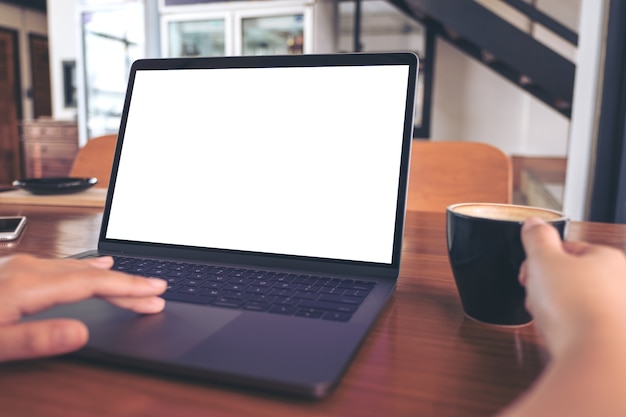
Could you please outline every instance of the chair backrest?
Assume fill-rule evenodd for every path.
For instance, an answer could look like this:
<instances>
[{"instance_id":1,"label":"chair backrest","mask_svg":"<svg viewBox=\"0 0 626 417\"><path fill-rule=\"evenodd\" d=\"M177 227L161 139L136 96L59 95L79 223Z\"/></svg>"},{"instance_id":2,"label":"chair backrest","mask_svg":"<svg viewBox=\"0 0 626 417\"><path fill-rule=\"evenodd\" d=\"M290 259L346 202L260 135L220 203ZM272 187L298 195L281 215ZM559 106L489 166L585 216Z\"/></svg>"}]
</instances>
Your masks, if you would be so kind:
<instances>
[{"instance_id":1,"label":"chair backrest","mask_svg":"<svg viewBox=\"0 0 626 417\"><path fill-rule=\"evenodd\" d=\"M428 211L444 211L448 205L461 202L481 202L512 203L512 165L509 157L496 147L487 144L472 142L424 141L414 140L412 146L408 194L407 210Z\"/></svg>"},{"instance_id":2,"label":"chair backrest","mask_svg":"<svg viewBox=\"0 0 626 417\"><path fill-rule=\"evenodd\" d=\"M70 177L95 177L99 180L95 187L108 188L117 139L117 134L111 134L97 137L90 139L78 152L74 160L70 173Z\"/></svg>"}]
</instances>

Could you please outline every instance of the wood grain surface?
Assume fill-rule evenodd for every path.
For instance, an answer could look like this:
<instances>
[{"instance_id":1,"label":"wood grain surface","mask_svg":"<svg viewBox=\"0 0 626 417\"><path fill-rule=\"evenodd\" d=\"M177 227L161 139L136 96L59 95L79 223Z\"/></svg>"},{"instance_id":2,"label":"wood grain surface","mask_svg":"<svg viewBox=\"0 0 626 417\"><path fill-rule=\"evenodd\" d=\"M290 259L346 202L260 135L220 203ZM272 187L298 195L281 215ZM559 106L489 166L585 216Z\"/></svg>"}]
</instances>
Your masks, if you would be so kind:
<instances>
[{"instance_id":1,"label":"wood grain surface","mask_svg":"<svg viewBox=\"0 0 626 417\"><path fill-rule=\"evenodd\" d=\"M401 273L395 294L381 317L376 323L336 391L326 400L313 401L243 389L214 382L195 381L67 358L56 358L0 364L0 414L13 417L28 416L66 417L101 416L291 416L488 416L505 406L528 387L542 370L549 359L542 341L532 324L521 328L500 328L478 324L464 317L447 260L444 213L409 212L407 216ZM30 222L20 241L10 246L0 247L0 256L20 251L46 256L64 256L95 247L101 214L97 209L2 205L0 214L26 214ZM609 244L624 249L626 245L626 226L592 223L572 223L569 238Z\"/></svg>"}]
</instances>

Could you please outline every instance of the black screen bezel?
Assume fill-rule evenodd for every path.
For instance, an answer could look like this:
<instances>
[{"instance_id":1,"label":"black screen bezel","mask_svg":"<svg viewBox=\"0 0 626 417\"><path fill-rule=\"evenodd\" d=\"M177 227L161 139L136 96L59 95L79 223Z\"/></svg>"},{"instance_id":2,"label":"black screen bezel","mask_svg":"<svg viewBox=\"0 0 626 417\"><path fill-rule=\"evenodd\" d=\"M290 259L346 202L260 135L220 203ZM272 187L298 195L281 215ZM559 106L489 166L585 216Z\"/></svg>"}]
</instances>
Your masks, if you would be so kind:
<instances>
[{"instance_id":1,"label":"black screen bezel","mask_svg":"<svg viewBox=\"0 0 626 417\"><path fill-rule=\"evenodd\" d=\"M215 261L229 263L240 263L254 265L282 266L286 268L303 265L303 261L307 268L317 271L328 271L396 277L399 271L409 166L410 150L412 140L414 105L418 66L418 59L415 54L408 52L396 52L398 53L305 55L289 56L222 57L196 58L147 59L135 61L132 66L125 100L110 184L100 234L98 249L105 252L130 253L146 256L164 257L200 261ZM261 254L242 251L192 247L183 247L166 244L124 241L105 238L108 225L108 216L111 206L126 124L135 77L137 71L181 69L263 68L286 67L354 66L367 66L369 65L407 65L409 69L407 88L407 104L405 108L405 124L403 133L402 150L398 189L398 199L392 256L391 263L377 263L347 260L325 259L289 255Z\"/></svg>"}]
</instances>

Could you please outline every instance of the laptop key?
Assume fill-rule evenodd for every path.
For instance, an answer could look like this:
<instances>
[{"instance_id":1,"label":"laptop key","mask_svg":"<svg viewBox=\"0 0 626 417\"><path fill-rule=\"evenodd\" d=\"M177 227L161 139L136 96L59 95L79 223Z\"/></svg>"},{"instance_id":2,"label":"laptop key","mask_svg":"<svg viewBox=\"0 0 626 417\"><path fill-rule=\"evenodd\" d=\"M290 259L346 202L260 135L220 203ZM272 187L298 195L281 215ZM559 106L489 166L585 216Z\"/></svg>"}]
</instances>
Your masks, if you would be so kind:
<instances>
[{"instance_id":1,"label":"laptop key","mask_svg":"<svg viewBox=\"0 0 626 417\"><path fill-rule=\"evenodd\" d=\"M270 290L270 288L268 287L263 287L253 286L249 286L245 291L250 293L259 294L267 294Z\"/></svg>"},{"instance_id":2,"label":"laptop key","mask_svg":"<svg viewBox=\"0 0 626 417\"><path fill-rule=\"evenodd\" d=\"M218 289L203 289L200 293L200 295L212 297L216 298L219 296L220 296L221 291Z\"/></svg>"},{"instance_id":3,"label":"laptop key","mask_svg":"<svg viewBox=\"0 0 626 417\"><path fill-rule=\"evenodd\" d=\"M352 287L353 289L369 291L374 287L376 283L375 282L359 281L355 281L354 285Z\"/></svg>"},{"instance_id":4,"label":"laptop key","mask_svg":"<svg viewBox=\"0 0 626 417\"><path fill-rule=\"evenodd\" d=\"M296 307L294 307L283 305L273 305L268 311L268 312L276 314L291 315L296 311Z\"/></svg>"},{"instance_id":5,"label":"laptop key","mask_svg":"<svg viewBox=\"0 0 626 417\"><path fill-rule=\"evenodd\" d=\"M162 277L167 275L169 271L165 269L149 269L144 272L146 276L147 275L153 277Z\"/></svg>"},{"instance_id":6,"label":"laptop key","mask_svg":"<svg viewBox=\"0 0 626 417\"><path fill-rule=\"evenodd\" d=\"M327 286L322 286L319 292L321 293L343 295L346 290L345 289Z\"/></svg>"},{"instance_id":7,"label":"laptop key","mask_svg":"<svg viewBox=\"0 0 626 417\"><path fill-rule=\"evenodd\" d=\"M220 307L235 308L239 308L244 304L243 300L231 299L223 298L219 298L210 303L212 304L212 305Z\"/></svg>"},{"instance_id":8,"label":"laptop key","mask_svg":"<svg viewBox=\"0 0 626 417\"><path fill-rule=\"evenodd\" d=\"M248 298L250 294L238 291L237 291L226 290L221 292L221 298L225 299L234 300L244 300Z\"/></svg>"},{"instance_id":9,"label":"laptop key","mask_svg":"<svg viewBox=\"0 0 626 417\"><path fill-rule=\"evenodd\" d=\"M223 288L226 290L235 291L242 291L246 289L246 285L244 284L234 284L230 282L226 284L225 284Z\"/></svg>"},{"instance_id":10,"label":"laptop key","mask_svg":"<svg viewBox=\"0 0 626 417\"><path fill-rule=\"evenodd\" d=\"M349 321L352 316L353 315L349 313L335 312L327 312L321 317L325 320L337 321L344 322Z\"/></svg>"},{"instance_id":11,"label":"laptop key","mask_svg":"<svg viewBox=\"0 0 626 417\"><path fill-rule=\"evenodd\" d=\"M223 275L216 274L218 275L216 275L210 274L206 276L206 278L207 280L217 282L228 282L230 279L230 277Z\"/></svg>"},{"instance_id":12,"label":"laptop key","mask_svg":"<svg viewBox=\"0 0 626 417\"><path fill-rule=\"evenodd\" d=\"M258 311L263 311L267 310L270 306L271 304L266 302L250 301L249 301L244 304L243 308L247 310Z\"/></svg>"},{"instance_id":13,"label":"laptop key","mask_svg":"<svg viewBox=\"0 0 626 417\"><path fill-rule=\"evenodd\" d=\"M216 289L223 288L225 284L226 283L219 282L207 281L203 281L200 285L200 287L205 288Z\"/></svg>"},{"instance_id":14,"label":"laptop key","mask_svg":"<svg viewBox=\"0 0 626 417\"><path fill-rule=\"evenodd\" d=\"M183 284L177 291L177 292L182 293L191 294L191 295L195 294L199 294L201 290L200 287L190 286Z\"/></svg>"},{"instance_id":15,"label":"laptop key","mask_svg":"<svg viewBox=\"0 0 626 417\"><path fill-rule=\"evenodd\" d=\"M334 311L346 313L352 313L357 310L358 306L351 304L337 303L320 301L312 300L303 300L299 303L299 307L304 308L309 308Z\"/></svg>"},{"instance_id":16,"label":"laptop key","mask_svg":"<svg viewBox=\"0 0 626 417\"><path fill-rule=\"evenodd\" d=\"M299 285L302 285L288 282L277 281L273 286L273 288L277 289L290 290L296 290Z\"/></svg>"},{"instance_id":17,"label":"laptop key","mask_svg":"<svg viewBox=\"0 0 626 417\"><path fill-rule=\"evenodd\" d=\"M285 306L295 306L300 300L295 298L289 297L283 297L279 296L277 297L276 297L272 303L272 304L276 305Z\"/></svg>"},{"instance_id":18,"label":"laptop key","mask_svg":"<svg viewBox=\"0 0 626 417\"><path fill-rule=\"evenodd\" d=\"M268 293L271 295L277 296L290 297L294 295L296 291L292 290L280 289L273 289Z\"/></svg>"},{"instance_id":19,"label":"laptop key","mask_svg":"<svg viewBox=\"0 0 626 417\"><path fill-rule=\"evenodd\" d=\"M345 290L345 293L344 291L343 295L352 297L356 297L363 298L367 296L370 292L369 290Z\"/></svg>"},{"instance_id":20,"label":"laptop key","mask_svg":"<svg viewBox=\"0 0 626 417\"><path fill-rule=\"evenodd\" d=\"M251 293L251 294L248 299L250 301L266 302L269 303L273 301L276 297L274 296L269 295L265 294L261 294Z\"/></svg>"},{"instance_id":21,"label":"laptop key","mask_svg":"<svg viewBox=\"0 0 626 417\"><path fill-rule=\"evenodd\" d=\"M309 285L301 284L296 287L296 290L300 291L313 292L317 292L323 287L316 285Z\"/></svg>"},{"instance_id":22,"label":"laptop key","mask_svg":"<svg viewBox=\"0 0 626 417\"><path fill-rule=\"evenodd\" d=\"M248 283L249 281L247 278L243 277L239 277L231 276L228 282L229 284L236 285L244 285Z\"/></svg>"},{"instance_id":23,"label":"laptop key","mask_svg":"<svg viewBox=\"0 0 626 417\"><path fill-rule=\"evenodd\" d=\"M184 285L198 287L202 282L204 280L200 279L193 279L185 278L181 281L182 285Z\"/></svg>"},{"instance_id":24,"label":"laptop key","mask_svg":"<svg viewBox=\"0 0 626 417\"><path fill-rule=\"evenodd\" d=\"M292 295L293 298L306 299L315 300L318 296L318 294L313 292L299 291L296 292L296 293Z\"/></svg>"},{"instance_id":25,"label":"laptop key","mask_svg":"<svg viewBox=\"0 0 626 417\"><path fill-rule=\"evenodd\" d=\"M326 294L321 294L318 300L320 301L324 301L342 303L359 305L363 300L361 297L352 297L344 295Z\"/></svg>"},{"instance_id":26,"label":"laptop key","mask_svg":"<svg viewBox=\"0 0 626 417\"><path fill-rule=\"evenodd\" d=\"M296 311L295 316L311 318L320 318L325 313L323 310L309 309L300 309Z\"/></svg>"},{"instance_id":27,"label":"laptop key","mask_svg":"<svg viewBox=\"0 0 626 417\"><path fill-rule=\"evenodd\" d=\"M198 304L210 304L216 298L202 295L185 293L177 292L169 292L169 291L163 294L163 298L168 301L178 301L191 303Z\"/></svg>"},{"instance_id":28,"label":"laptop key","mask_svg":"<svg viewBox=\"0 0 626 417\"><path fill-rule=\"evenodd\" d=\"M170 284L174 284L174 283L178 284L183 282L184 281L180 278L174 277L164 277L162 278Z\"/></svg>"}]
</instances>

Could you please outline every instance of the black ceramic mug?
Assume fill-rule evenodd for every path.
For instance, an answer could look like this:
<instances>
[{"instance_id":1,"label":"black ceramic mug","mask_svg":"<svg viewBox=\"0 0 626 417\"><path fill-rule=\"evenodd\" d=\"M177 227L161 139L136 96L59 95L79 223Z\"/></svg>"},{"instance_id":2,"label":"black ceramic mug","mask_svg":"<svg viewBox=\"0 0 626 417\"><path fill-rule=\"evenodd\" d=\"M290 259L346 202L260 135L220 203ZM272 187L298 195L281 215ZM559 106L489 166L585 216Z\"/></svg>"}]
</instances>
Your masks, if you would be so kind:
<instances>
[{"instance_id":1,"label":"black ceramic mug","mask_svg":"<svg viewBox=\"0 0 626 417\"><path fill-rule=\"evenodd\" d=\"M500 325L523 325L531 322L532 318L525 307L525 290L518 280L519 269L525 257L520 235L523 222L530 217L539 217L555 227L563 240L569 221L563 214L557 211L535 207L490 203L463 203L449 206L446 211L447 217L447 239L449 259L464 311L468 317L484 323Z\"/></svg>"}]
</instances>

